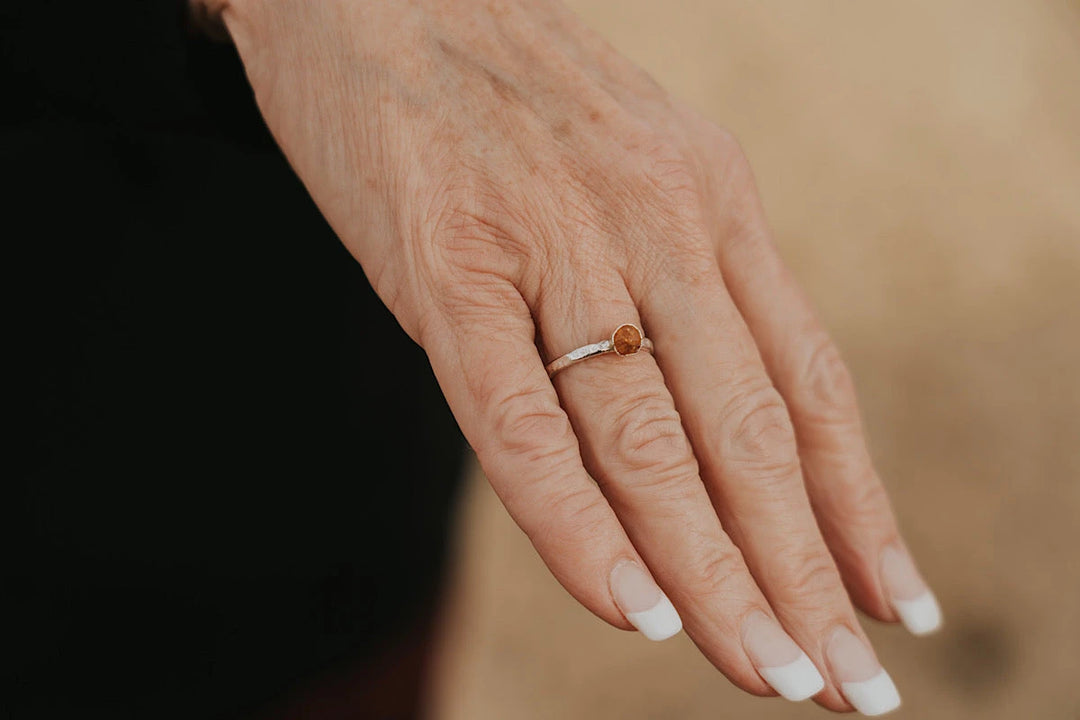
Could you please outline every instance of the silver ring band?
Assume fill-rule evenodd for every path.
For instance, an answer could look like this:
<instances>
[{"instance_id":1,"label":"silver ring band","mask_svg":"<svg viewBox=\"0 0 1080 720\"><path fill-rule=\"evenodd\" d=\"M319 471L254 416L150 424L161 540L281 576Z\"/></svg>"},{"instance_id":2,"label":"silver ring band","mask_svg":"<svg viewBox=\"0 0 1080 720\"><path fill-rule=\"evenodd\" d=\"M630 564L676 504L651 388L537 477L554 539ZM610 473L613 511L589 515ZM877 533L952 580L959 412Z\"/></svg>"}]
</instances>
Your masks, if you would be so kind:
<instances>
[{"instance_id":1,"label":"silver ring band","mask_svg":"<svg viewBox=\"0 0 1080 720\"><path fill-rule=\"evenodd\" d=\"M613 353L622 356L633 355L640 351L653 352L654 348L653 342L643 334L640 328L632 324L623 324L614 331L609 339L583 346L561 356L550 363L546 367L549 378L553 378L555 374L572 365L597 356Z\"/></svg>"}]
</instances>

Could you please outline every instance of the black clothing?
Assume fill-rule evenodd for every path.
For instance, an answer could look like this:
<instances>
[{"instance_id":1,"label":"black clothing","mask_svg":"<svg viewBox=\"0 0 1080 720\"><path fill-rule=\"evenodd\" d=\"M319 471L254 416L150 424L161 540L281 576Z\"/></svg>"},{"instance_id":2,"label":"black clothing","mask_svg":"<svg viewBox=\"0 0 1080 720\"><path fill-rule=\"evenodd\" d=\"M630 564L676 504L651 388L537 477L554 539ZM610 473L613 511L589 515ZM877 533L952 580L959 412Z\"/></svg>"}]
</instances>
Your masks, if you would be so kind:
<instances>
[{"instance_id":1,"label":"black clothing","mask_svg":"<svg viewBox=\"0 0 1080 720\"><path fill-rule=\"evenodd\" d=\"M0 703L15 718L239 718L274 705L292 687L372 653L429 608L436 594L463 443L424 357L374 295L360 268L336 239L264 128L234 49L188 32L181 1L40 2L8 3L0 11L0 64L6 97L0 121L6 302L7 410L15 434L3 483L9 538L3 595L11 600L1 643L5 660ZM364 354L371 342L385 348L385 356Z\"/></svg>"}]
</instances>

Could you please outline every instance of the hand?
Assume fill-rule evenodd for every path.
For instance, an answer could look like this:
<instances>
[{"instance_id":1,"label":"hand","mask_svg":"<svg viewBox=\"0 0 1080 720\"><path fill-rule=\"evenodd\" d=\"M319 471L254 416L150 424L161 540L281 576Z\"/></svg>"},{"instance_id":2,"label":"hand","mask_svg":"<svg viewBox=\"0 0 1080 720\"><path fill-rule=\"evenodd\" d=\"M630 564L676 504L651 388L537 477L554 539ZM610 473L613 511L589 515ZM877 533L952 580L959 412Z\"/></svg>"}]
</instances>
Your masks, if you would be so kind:
<instances>
[{"instance_id":1,"label":"hand","mask_svg":"<svg viewBox=\"0 0 1080 720\"><path fill-rule=\"evenodd\" d=\"M234 0L222 3L224 21L240 53L267 123L312 196L406 331L425 349L447 399L494 488L559 581L584 605L609 623L660 639L679 631L679 615L700 651L738 686L754 694L809 697L834 710L886 711L900 701L856 620L852 602L880 621L902 619L918 633L939 623L937 606L906 551L863 439L851 381L839 355L772 245L747 160L732 137L681 105L556 3L545 0L420 0L386 3L339 0ZM572 366L549 381L543 364L581 345L602 340L627 321L643 327L655 343L655 355L605 356Z\"/></svg>"}]
</instances>

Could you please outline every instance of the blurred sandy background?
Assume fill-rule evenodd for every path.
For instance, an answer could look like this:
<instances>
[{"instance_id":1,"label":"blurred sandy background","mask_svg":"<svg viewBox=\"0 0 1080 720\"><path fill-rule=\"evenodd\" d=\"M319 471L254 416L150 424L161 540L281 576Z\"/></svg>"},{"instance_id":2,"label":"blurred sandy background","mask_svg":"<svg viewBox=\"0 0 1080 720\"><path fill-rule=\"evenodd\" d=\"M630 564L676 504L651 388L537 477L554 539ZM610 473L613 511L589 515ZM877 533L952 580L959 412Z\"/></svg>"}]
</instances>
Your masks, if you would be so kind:
<instances>
[{"instance_id":1,"label":"blurred sandy background","mask_svg":"<svg viewBox=\"0 0 1080 720\"><path fill-rule=\"evenodd\" d=\"M916 640L898 629L871 624L870 634L905 698L901 718L1080 718L1080 266L1080 3L1076 0L925 0L891 3L825 1L573 0L582 16L665 85L741 138L753 163L778 242L846 354L858 384L872 448L908 539L947 613L947 630L932 639ZM817 706L751 698L734 688L702 658L684 635L660 645L608 627L576 604L551 577L481 477L473 477L463 508L453 598L435 691L437 720L651 718L802 718L828 715Z\"/></svg>"}]
</instances>

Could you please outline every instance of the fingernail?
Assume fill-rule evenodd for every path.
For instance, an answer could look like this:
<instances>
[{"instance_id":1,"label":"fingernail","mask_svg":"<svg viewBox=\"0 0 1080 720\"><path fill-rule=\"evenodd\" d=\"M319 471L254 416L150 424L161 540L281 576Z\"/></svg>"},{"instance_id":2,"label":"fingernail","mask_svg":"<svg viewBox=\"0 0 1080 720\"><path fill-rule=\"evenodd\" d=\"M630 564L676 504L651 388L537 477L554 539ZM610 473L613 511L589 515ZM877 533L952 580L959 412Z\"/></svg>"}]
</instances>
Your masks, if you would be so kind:
<instances>
[{"instance_id":1,"label":"fingernail","mask_svg":"<svg viewBox=\"0 0 1080 720\"><path fill-rule=\"evenodd\" d=\"M942 623L942 615L940 607L935 597L922 579L907 551L895 546L890 545L883 550L881 556L881 574L884 590L891 605L899 616L904 626L914 635L926 635L939 629Z\"/></svg>"},{"instance_id":2,"label":"fingernail","mask_svg":"<svg viewBox=\"0 0 1080 720\"><path fill-rule=\"evenodd\" d=\"M682 623L678 613L668 598L643 568L634 561L625 561L616 565L610 576L610 588L616 604L630 623L647 638L654 641L665 640L677 634L682 629Z\"/></svg>"},{"instance_id":3,"label":"fingernail","mask_svg":"<svg viewBox=\"0 0 1080 720\"><path fill-rule=\"evenodd\" d=\"M833 676L839 684L843 695L857 711L867 716L875 716L889 712L900 706L901 700L897 689L888 674L881 666L868 646L847 628L842 626L834 630L827 644L826 653Z\"/></svg>"},{"instance_id":4,"label":"fingernail","mask_svg":"<svg viewBox=\"0 0 1080 720\"><path fill-rule=\"evenodd\" d=\"M791 701L801 701L813 696L824 688L824 679L810 659L782 628L778 622L761 611L756 611L746 616L742 626L742 636L744 649L759 673L766 682L784 698Z\"/></svg>"}]
</instances>

